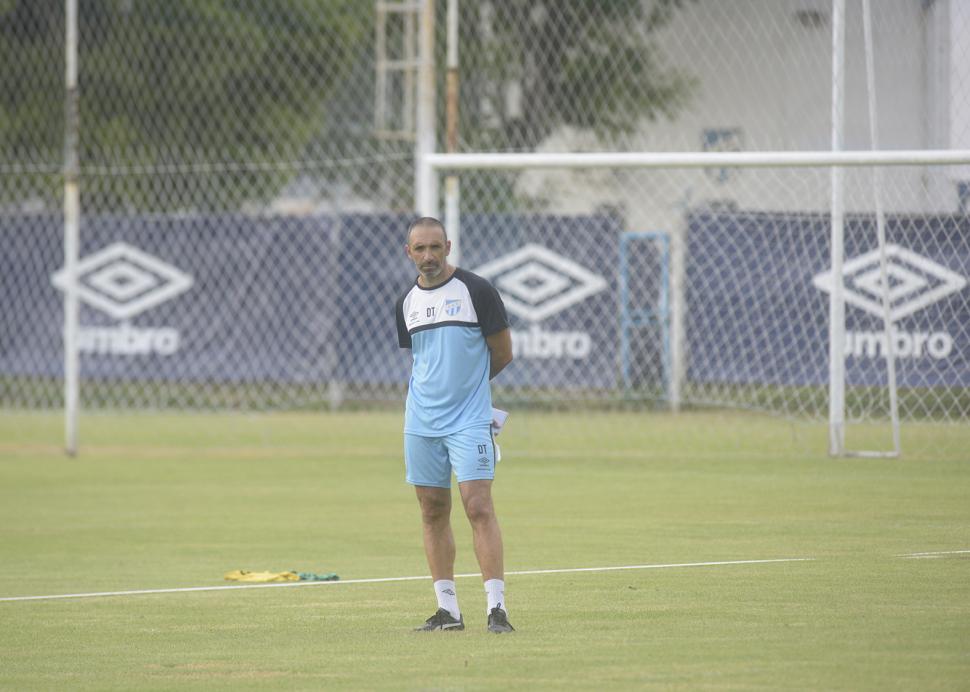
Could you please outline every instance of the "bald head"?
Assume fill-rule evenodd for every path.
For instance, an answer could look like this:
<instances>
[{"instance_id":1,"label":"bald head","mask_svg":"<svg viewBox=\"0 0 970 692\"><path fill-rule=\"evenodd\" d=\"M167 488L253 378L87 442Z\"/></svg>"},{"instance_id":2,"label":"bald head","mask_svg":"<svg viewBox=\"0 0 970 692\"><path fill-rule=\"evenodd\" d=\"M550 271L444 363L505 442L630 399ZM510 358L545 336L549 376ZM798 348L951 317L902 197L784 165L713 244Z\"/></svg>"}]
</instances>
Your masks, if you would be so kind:
<instances>
[{"instance_id":1,"label":"bald head","mask_svg":"<svg viewBox=\"0 0 970 692\"><path fill-rule=\"evenodd\" d=\"M420 217L412 222L408 227L407 240L408 245L411 245L412 234L415 229L420 228L439 229L442 235L442 239L445 243L447 240L447 234L442 222L433 217Z\"/></svg>"},{"instance_id":2,"label":"bald head","mask_svg":"<svg viewBox=\"0 0 970 692\"><path fill-rule=\"evenodd\" d=\"M409 227L407 243L405 247L407 255L414 263L420 274L419 281L420 285L427 287L435 286L449 278L453 269L447 262L451 247L444 228L440 221L431 217L422 217L413 222Z\"/></svg>"}]
</instances>

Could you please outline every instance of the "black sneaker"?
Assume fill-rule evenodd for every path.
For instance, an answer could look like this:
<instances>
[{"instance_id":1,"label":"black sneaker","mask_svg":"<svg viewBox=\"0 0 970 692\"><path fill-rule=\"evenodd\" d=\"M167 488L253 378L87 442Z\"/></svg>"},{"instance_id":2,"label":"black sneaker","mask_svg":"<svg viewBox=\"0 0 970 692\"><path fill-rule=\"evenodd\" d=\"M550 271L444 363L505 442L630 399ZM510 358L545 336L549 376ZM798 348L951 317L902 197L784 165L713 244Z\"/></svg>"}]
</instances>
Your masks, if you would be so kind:
<instances>
[{"instance_id":1,"label":"black sneaker","mask_svg":"<svg viewBox=\"0 0 970 692\"><path fill-rule=\"evenodd\" d=\"M488 624L487 628L489 632L500 633L512 632L514 629L508 620L507 614L501 607L497 606L491 610L488 616Z\"/></svg>"},{"instance_id":2,"label":"black sneaker","mask_svg":"<svg viewBox=\"0 0 970 692\"><path fill-rule=\"evenodd\" d=\"M445 608L439 608L435 614L426 620L425 624L415 629L414 631L459 631L464 629L463 616L456 620Z\"/></svg>"}]
</instances>

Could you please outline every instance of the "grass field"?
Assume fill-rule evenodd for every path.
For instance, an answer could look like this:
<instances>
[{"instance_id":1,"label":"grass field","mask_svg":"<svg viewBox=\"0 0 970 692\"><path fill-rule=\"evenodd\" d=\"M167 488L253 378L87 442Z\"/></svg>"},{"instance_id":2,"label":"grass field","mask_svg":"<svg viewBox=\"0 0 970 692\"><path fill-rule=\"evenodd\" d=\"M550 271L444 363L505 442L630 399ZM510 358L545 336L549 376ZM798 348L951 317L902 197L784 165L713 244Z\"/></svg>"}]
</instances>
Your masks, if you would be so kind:
<instances>
[{"instance_id":1,"label":"grass field","mask_svg":"<svg viewBox=\"0 0 970 692\"><path fill-rule=\"evenodd\" d=\"M552 689L970 689L970 429L950 427L945 445L934 445L935 428L907 430L917 449L944 450L898 460L827 459L823 432L756 417L712 415L514 415L502 437L504 455L494 493L506 540L506 567L510 571L658 565L645 569L508 575L507 586L513 634L497 636L484 632L484 593L477 577L457 579L468 630L461 633L422 635L409 631L435 609L430 580L355 582L351 580L426 575L416 501L403 479L398 414L234 416L88 415L82 421L82 455L68 460L59 449L62 422L57 415L2 413L0 426L0 598L224 585L222 573L235 569L338 572L343 582L303 586L0 602L0 689L216 689L231 688ZM476 572L467 524L457 515L458 573ZM808 557L807 561L683 566L690 564Z\"/></svg>"}]
</instances>

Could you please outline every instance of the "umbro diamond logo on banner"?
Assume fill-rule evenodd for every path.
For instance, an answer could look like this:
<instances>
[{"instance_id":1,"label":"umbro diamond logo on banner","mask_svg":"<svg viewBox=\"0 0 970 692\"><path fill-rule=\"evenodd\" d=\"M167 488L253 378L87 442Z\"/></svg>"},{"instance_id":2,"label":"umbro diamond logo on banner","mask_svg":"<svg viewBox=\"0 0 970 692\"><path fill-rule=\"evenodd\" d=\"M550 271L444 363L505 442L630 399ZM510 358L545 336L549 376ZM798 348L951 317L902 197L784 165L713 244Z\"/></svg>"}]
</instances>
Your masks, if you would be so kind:
<instances>
[{"instance_id":1,"label":"umbro diamond logo on banner","mask_svg":"<svg viewBox=\"0 0 970 692\"><path fill-rule=\"evenodd\" d=\"M891 321L895 322L914 313L963 289L968 282L964 277L925 257L895 244L886 244L887 265L886 272L889 283L888 295ZM879 253L878 248L845 262L843 266L844 295L846 303L853 305L879 318L883 316L882 297L883 293ZM833 289L833 273L829 271L816 275L812 281L817 288L828 293Z\"/></svg>"},{"instance_id":2,"label":"umbro diamond logo on banner","mask_svg":"<svg viewBox=\"0 0 970 692\"><path fill-rule=\"evenodd\" d=\"M194 282L191 276L151 255L125 243L117 242L81 259L77 266L78 296L82 301L118 320L127 320L180 294L189 289ZM54 286L62 290L66 288L66 272L63 268L52 275L51 279Z\"/></svg>"},{"instance_id":3,"label":"umbro diamond logo on banner","mask_svg":"<svg viewBox=\"0 0 970 692\"><path fill-rule=\"evenodd\" d=\"M507 309L516 315L532 322L538 322L575 304L607 288L607 281L577 263L538 244L530 243L511 253L491 261L473 270L477 274L490 279L501 293Z\"/></svg>"}]
</instances>

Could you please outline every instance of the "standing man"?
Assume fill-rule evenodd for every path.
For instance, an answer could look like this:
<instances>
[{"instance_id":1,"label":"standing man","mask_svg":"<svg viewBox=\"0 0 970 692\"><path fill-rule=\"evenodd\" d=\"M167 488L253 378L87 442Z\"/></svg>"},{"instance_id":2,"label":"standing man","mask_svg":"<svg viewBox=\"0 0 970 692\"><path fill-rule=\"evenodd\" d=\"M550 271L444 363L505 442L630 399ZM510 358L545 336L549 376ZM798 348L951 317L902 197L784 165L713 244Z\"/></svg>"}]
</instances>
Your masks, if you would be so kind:
<instances>
[{"instance_id":1,"label":"standing man","mask_svg":"<svg viewBox=\"0 0 970 692\"><path fill-rule=\"evenodd\" d=\"M499 633L514 631L508 619L504 593L503 543L491 496L495 467L495 447L491 432L491 397L489 381L512 361L511 337L504 305L496 289L485 279L448 263L451 244L440 220L423 216L410 224L405 251L420 272L414 284L396 304L396 318L400 347L412 349L413 362L406 404L404 435L406 481L414 486L422 515L424 546L434 584L439 609L417 631L464 630L464 623L457 599L454 580L455 542L450 522L452 471L456 476L465 513L472 527L474 548L483 578L487 601L488 631Z\"/></svg>"}]
</instances>

